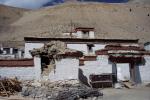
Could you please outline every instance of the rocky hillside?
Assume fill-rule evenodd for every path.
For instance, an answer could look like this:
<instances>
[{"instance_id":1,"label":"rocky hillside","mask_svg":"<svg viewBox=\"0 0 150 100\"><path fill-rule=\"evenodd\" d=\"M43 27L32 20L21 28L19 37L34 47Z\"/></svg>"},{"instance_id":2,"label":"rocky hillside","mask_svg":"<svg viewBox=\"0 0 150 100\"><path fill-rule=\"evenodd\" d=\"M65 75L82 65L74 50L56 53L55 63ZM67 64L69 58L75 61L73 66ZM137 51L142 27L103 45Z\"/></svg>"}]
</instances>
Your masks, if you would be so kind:
<instances>
[{"instance_id":1,"label":"rocky hillside","mask_svg":"<svg viewBox=\"0 0 150 100\"><path fill-rule=\"evenodd\" d=\"M59 5L43 8L36 10L24 11L24 10L19 13L11 14L12 11L14 13L15 10L10 11L9 15L11 20L14 20L12 21L0 21L0 25L5 26L0 28L0 40L5 40L3 41L10 40L23 40L23 37L27 36L48 37L61 37L62 32L67 32L71 31L71 22L73 27L95 27L95 31L97 36L97 38L112 38L133 39L138 39L142 42L150 41L150 4L143 4L135 3L137 4L132 3L116 4L93 3L92 3L67 3L65 4ZM3 11L1 9L0 11L0 15L2 15ZM6 9L10 9L10 7L6 7Z\"/></svg>"}]
</instances>

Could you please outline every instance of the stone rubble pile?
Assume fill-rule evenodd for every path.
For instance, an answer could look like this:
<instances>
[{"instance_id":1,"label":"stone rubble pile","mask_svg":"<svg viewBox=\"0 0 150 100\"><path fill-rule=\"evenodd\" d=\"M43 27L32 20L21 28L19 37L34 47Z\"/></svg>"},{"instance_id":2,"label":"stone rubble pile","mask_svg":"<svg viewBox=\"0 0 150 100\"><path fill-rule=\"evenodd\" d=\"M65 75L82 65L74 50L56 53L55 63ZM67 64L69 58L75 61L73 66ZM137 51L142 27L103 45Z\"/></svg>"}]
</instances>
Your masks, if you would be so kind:
<instances>
[{"instance_id":1,"label":"stone rubble pile","mask_svg":"<svg viewBox=\"0 0 150 100\"><path fill-rule=\"evenodd\" d=\"M23 86L22 92L21 94L26 97L29 97L39 99L37 98L44 100L78 100L82 98L83 99L93 98L97 97L101 97L104 95L98 90L92 89L86 86L85 86L77 81L78 80L65 80L65 81L49 82L44 82L42 83L41 81L41 86L37 87L36 86L28 85L27 84Z\"/></svg>"},{"instance_id":2,"label":"stone rubble pile","mask_svg":"<svg viewBox=\"0 0 150 100\"><path fill-rule=\"evenodd\" d=\"M76 52L76 50L72 49L66 48L65 43L60 41L52 41L50 42L45 44L42 48L36 49L31 50L30 52L33 56L40 55L48 55L49 57L56 56L60 54L65 54L67 52Z\"/></svg>"}]
</instances>

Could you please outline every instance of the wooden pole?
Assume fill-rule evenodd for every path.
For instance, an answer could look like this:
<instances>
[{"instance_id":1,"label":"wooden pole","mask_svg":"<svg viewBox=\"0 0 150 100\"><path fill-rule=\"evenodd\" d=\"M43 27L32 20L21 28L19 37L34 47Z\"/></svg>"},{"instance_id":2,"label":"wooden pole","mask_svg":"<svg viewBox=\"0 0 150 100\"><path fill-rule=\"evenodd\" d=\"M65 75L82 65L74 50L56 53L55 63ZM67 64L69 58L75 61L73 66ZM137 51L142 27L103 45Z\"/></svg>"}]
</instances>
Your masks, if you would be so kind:
<instances>
[{"instance_id":1,"label":"wooden pole","mask_svg":"<svg viewBox=\"0 0 150 100\"><path fill-rule=\"evenodd\" d=\"M2 88L3 88L4 92L7 96L8 98L9 96L9 95L6 90L5 87L1 81L0 84Z\"/></svg>"}]
</instances>

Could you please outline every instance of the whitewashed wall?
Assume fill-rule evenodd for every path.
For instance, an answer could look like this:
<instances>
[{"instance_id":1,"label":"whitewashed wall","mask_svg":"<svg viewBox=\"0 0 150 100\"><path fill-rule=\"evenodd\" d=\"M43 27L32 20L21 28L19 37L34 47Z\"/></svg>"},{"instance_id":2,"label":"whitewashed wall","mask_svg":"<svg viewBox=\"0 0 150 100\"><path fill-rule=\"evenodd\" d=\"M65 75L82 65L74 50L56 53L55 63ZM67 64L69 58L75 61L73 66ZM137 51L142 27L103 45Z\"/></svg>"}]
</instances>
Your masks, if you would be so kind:
<instances>
[{"instance_id":1,"label":"whitewashed wall","mask_svg":"<svg viewBox=\"0 0 150 100\"><path fill-rule=\"evenodd\" d=\"M29 51L34 49L35 48L40 48L44 46L44 43L25 43L25 52L24 57L27 58L32 58L32 57Z\"/></svg>"},{"instance_id":2,"label":"whitewashed wall","mask_svg":"<svg viewBox=\"0 0 150 100\"><path fill-rule=\"evenodd\" d=\"M63 59L61 60L56 62L56 67L55 71L53 70L49 73L49 77L50 81L67 80L65 79L78 79L78 72L79 64L79 60L74 58L75 59L71 58L65 58L67 59Z\"/></svg>"},{"instance_id":3,"label":"whitewashed wall","mask_svg":"<svg viewBox=\"0 0 150 100\"><path fill-rule=\"evenodd\" d=\"M54 71L51 71L49 75L49 79L52 81L55 81L67 79L78 79L78 68L80 68L82 70L83 74L88 80L89 82L89 75L92 74L112 73L115 73L116 71L114 70L117 70L117 74L118 81L120 80L124 81L126 80L130 80L129 63L127 63L115 64L116 68L117 69L113 70L114 65L108 60L108 56L104 55L99 55L96 61L85 61L85 65L83 66L79 66L79 62L78 59L71 59L67 58L57 62L56 65L55 74ZM145 63L144 65L136 66L136 73L137 71L136 81L144 83L146 82L150 82L150 56L145 56Z\"/></svg>"},{"instance_id":4,"label":"whitewashed wall","mask_svg":"<svg viewBox=\"0 0 150 100\"><path fill-rule=\"evenodd\" d=\"M78 79L78 68L82 69L83 73L87 78L88 79L90 74L97 74L108 73L112 73L112 64L109 64L108 57L109 56L98 56L97 61L85 61L85 65L84 66L80 66L79 68L79 60L77 59L73 59L69 58L63 59L59 61L56 62L56 67L55 71L53 70L49 73L49 77L50 81L55 81L69 79Z\"/></svg>"},{"instance_id":5,"label":"whitewashed wall","mask_svg":"<svg viewBox=\"0 0 150 100\"><path fill-rule=\"evenodd\" d=\"M110 63L109 65L108 56L98 56L97 61L85 61L85 65L84 66L80 66L79 68L79 60L77 59L73 59L69 58L63 59L59 61L56 62L56 69L52 70L49 75L50 82L51 81L55 81L67 79L78 79L78 68L82 69L84 75L88 78L89 78L89 75L92 74L97 74L108 73L112 73L112 66Z\"/></svg>"},{"instance_id":6,"label":"whitewashed wall","mask_svg":"<svg viewBox=\"0 0 150 100\"><path fill-rule=\"evenodd\" d=\"M34 79L35 75L34 67L23 67L19 66L21 67L0 67L0 76L3 77L13 78L16 77L19 79L27 80L31 80Z\"/></svg>"},{"instance_id":7,"label":"whitewashed wall","mask_svg":"<svg viewBox=\"0 0 150 100\"><path fill-rule=\"evenodd\" d=\"M150 44L148 45L146 45L145 48L146 50L150 50Z\"/></svg>"},{"instance_id":8,"label":"whitewashed wall","mask_svg":"<svg viewBox=\"0 0 150 100\"><path fill-rule=\"evenodd\" d=\"M34 80L32 79L40 80L41 76L41 59L39 57L35 57L34 60L34 66L25 67L19 66L21 67L8 67L10 66L6 67L1 67L0 65L0 76L3 77L13 78L16 77L19 79L24 80Z\"/></svg>"},{"instance_id":9,"label":"whitewashed wall","mask_svg":"<svg viewBox=\"0 0 150 100\"><path fill-rule=\"evenodd\" d=\"M93 51L95 52L97 50L104 49L106 45L107 44L94 44Z\"/></svg>"},{"instance_id":10,"label":"whitewashed wall","mask_svg":"<svg viewBox=\"0 0 150 100\"><path fill-rule=\"evenodd\" d=\"M35 74L34 79L39 80L41 79L41 72L42 74L41 65L41 58L39 57L34 57L34 74L35 72L34 76Z\"/></svg>"},{"instance_id":11,"label":"whitewashed wall","mask_svg":"<svg viewBox=\"0 0 150 100\"><path fill-rule=\"evenodd\" d=\"M85 54L87 54L88 53L87 44L67 44L67 48L73 49L76 50L81 51Z\"/></svg>"},{"instance_id":12,"label":"whitewashed wall","mask_svg":"<svg viewBox=\"0 0 150 100\"><path fill-rule=\"evenodd\" d=\"M140 65L139 68L137 65L136 69L137 67L137 73L139 69L140 76L137 76L140 78L141 82L145 83L150 82L150 56L146 56L144 57L145 61L145 64L144 65Z\"/></svg>"},{"instance_id":13,"label":"whitewashed wall","mask_svg":"<svg viewBox=\"0 0 150 100\"><path fill-rule=\"evenodd\" d=\"M11 54L0 54L0 58L15 58L15 55Z\"/></svg>"},{"instance_id":14,"label":"whitewashed wall","mask_svg":"<svg viewBox=\"0 0 150 100\"><path fill-rule=\"evenodd\" d=\"M86 76L89 81L89 75L92 74L99 74L108 73L112 73L112 64L110 64L108 60L108 56L102 55L100 56L98 56L96 61L85 61L84 65L85 64L84 66L80 66L80 68L83 72L84 76Z\"/></svg>"},{"instance_id":15,"label":"whitewashed wall","mask_svg":"<svg viewBox=\"0 0 150 100\"><path fill-rule=\"evenodd\" d=\"M35 48L40 48L44 46L44 43L25 43L25 52L24 57L27 58L32 58L32 57L29 51L34 49ZM88 49L87 44L67 44L67 48L73 49L76 50L81 51L85 54L88 54ZM101 44L94 44L93 51L94 54L96 52L94 51L101 49L105 49L103 48L107 45Z\"/></svg>"},{"instance_id":16,"label":"whitewashed wall","mask_svg":"<svg viewBox=\"0 0 150 100\"><path fill-rule=\"evenodd\" d=\"M89 34L89 38L95 38L94 31L90 31Z\"/></svg>"},{"instance_id":17,"label":"whitewashed wall","mask_svg":"<svg viewBox=\"0 0 150 100\"><path fill-rule=\"evenodd\" d=\"M77 31L76 34L73 34L77 36L77 38L82 38L83 36L83 35L82 31Z\"/></svg>"},{"instance_id":18,"label":"whitewashed wall","mask_svg":"<svg viewBox=\"0 0 150 100\"><path fill-rule=\"evenodd\" d=\"M88 49L87 44L67 44L67 48L73 49L75 50L82 51L86 56L88 53ZM106 45L107 44L94 44L93 51L94 54L96 50L104 49Z\"/></svg>"}]
</instances>

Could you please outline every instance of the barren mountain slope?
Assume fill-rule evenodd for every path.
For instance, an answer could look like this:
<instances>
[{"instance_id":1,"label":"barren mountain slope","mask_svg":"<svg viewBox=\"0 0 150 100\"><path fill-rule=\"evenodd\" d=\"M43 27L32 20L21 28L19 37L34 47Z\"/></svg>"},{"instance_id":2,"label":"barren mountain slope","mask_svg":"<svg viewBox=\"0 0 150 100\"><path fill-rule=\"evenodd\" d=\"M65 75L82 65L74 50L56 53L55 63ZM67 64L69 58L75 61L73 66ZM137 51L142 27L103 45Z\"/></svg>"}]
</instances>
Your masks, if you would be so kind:
<instances>
[{"instance_id":1,"label":"barren mountain slope","mask_svg":"<svg viewBox=\"0 0 150 100\"><path fill-rule=\"evenodd\" d=\"M0 25L4 25L9 24L12 22L13 22L22 16L23 12L28 10L18 8L12 7L1 5L0 6Z\"/></svg>"},{"instance_id":2,"label":"barren mountain slope","mask_svg":"<svg viewBox=\"0 0 150 100\"><path fill-rule=\"evenodd\" d=\"M9 25L14 22L20 18L21 18L24 12L28 10L18 8L12 7L1 5L0 6L0 40L2 40L1 35L2 37L2 33L5 33L6 37L8 34L6 33L11 31L9 30L14 30L12 29L14 28Z\"/></svg>"},{"instance_id":3,"label":"barren mountain slope","mask_svg":"<svg viewBox=\"0 0 150 100\"><path fill-rule=\"evenodd\" d=\"M150 0L129 0L129 2L138 3L150 3Z\"/></svg>"},{"instance_id":4,"label":"barren mountain slope","mask_svg":"<svg viewBox=\"0 0 150 100\"><path fill-rule=\"evenodd\" d=\"M49 7L31 11L25 12L21 18L14 22L9 25L11 26L7 31L7 35L2 33L6 33L5 31L1 32L1 36L0 39L3 40L23 40L23 37L27 36L48 37L61 37L62 32L67 32L71 31L71 21L73 25L73 27L95 27L96 31L96 37L99 38L115 38L132 39L139 38L141 42L143 42L150 41L150 5L148 4L113 4L93 3L69 3L65 4ZM8 37L9 34L9 39Z\"/></svg>"}]
</instances>

